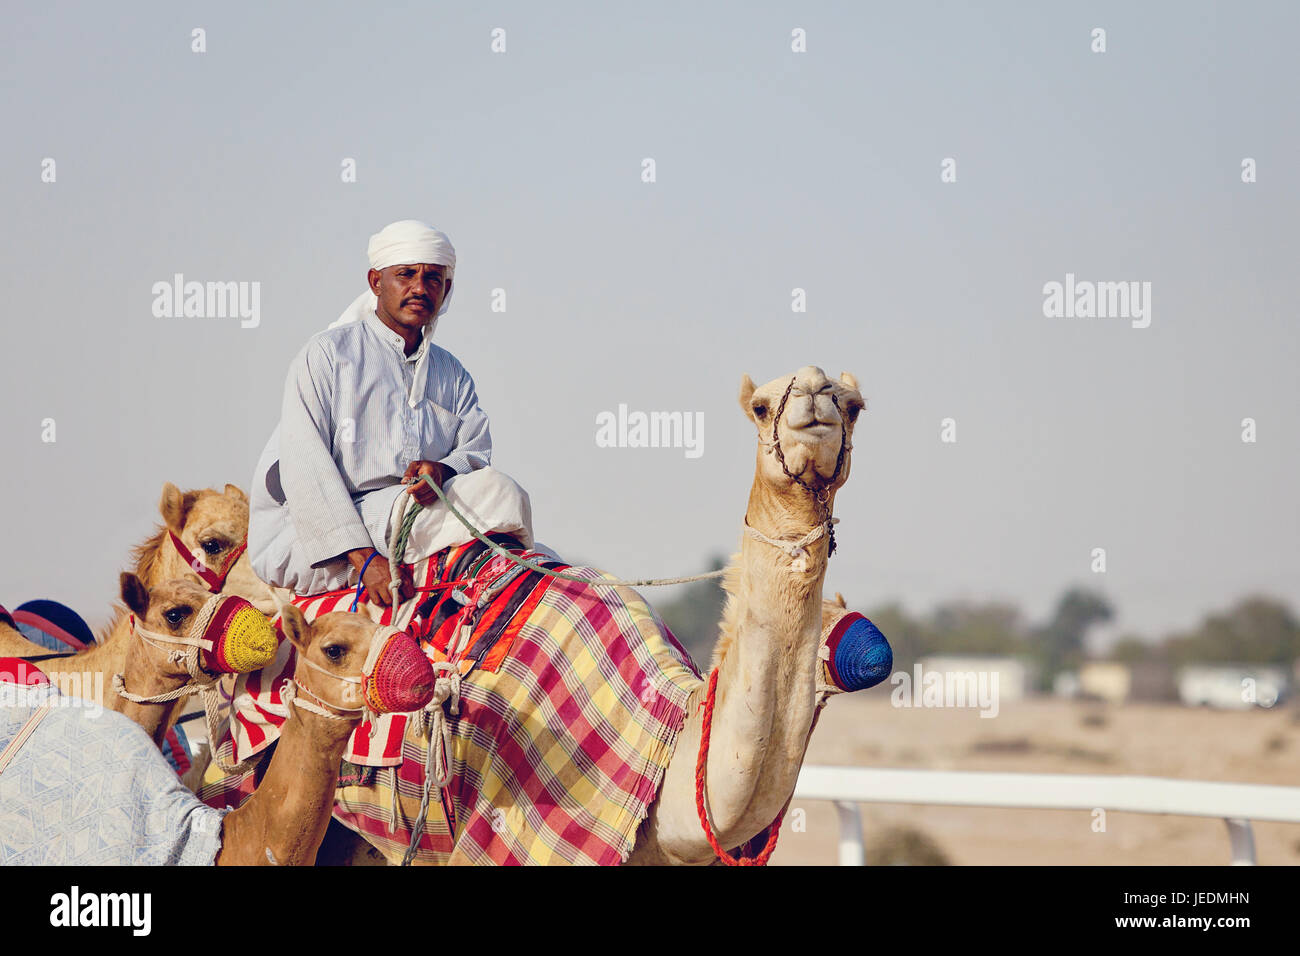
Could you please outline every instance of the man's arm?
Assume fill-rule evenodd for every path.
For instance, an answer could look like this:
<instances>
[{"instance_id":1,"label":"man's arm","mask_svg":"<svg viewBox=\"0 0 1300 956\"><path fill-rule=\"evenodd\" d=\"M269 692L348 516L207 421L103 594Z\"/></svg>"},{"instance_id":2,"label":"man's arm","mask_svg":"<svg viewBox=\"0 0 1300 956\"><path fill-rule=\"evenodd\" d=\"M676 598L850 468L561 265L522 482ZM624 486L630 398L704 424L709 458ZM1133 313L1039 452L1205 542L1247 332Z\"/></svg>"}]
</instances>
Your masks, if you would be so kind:
<instances>
[{"instance_id":1,"label":"man's arm","mask_svg":"<svg viewBox=\"0 0 1300 956\"><path fill-rule=\"evenodd\" d=\"M280 454L281 481L299 543L310 563L315 566L353 551L368 555L372 542L331 453L333 426L332 402L334 383L333 362L317 342L309 342L290 365L281 411Z\"/></svg>"},{"instance_id":2,"label":"man's arm","mask_svg":"<svg viewBox=\"0 0 1300 956\"><path fill-rule=\"evenodd\" d=\"M421 505L428 506L437 500L436 495L425 483L417 481L421 475L429 474L440 488L448 478L490 465L492 449L488 418L479 405L473 380L465 369L456 362L456 403L452 410L459 422L455 438L455 447L439 461L420 460L409 463L403 478L403 483L417 482L408 491Z\"/></svg>"},{"instance_id":3,"label":"man's arm","mask_svg":"<svg viewBox=\"0 0 1300 956\"><path fill-rule=\"evenodd\" d=\"M455 447L439 461L450 468L453 474L465 474L473 470L490 465L492 448L488 417L479 405L475 386L471 376L463 367L457 364L458 376L456 387L457 406L452 410L460 423L457 430Z\"/></svg>"}]
</instances>

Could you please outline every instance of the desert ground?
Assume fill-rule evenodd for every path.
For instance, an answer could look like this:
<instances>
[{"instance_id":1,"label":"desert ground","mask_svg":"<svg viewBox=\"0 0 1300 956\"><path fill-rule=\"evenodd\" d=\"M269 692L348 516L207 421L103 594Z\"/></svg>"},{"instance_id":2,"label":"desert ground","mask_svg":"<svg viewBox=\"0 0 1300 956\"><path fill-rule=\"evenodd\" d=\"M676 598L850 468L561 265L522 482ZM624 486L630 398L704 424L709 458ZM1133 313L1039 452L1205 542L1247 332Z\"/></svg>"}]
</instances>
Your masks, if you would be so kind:
<instances>
[{"instance_id":1,"label":"desert ground","mask_svg":"<svg viewBox=\"0 0 1300 956\"><path fill-rule=\"evenodd\" d=\"M894 708L882 687L866 693L833 697L818 724L805 763L915 769L1138 775L1197 780L1300 786L1300 710L1293 705L1247 712L1225 712L1163 704L1109 704L1038 697L1004 704L996 718L981 718L974 709ZM1229 834L1222 819L1108 812L1105 832L1094 832L1090 812L872 804L861 805L869 863L945 861L957 865L1223 865L1229 861ZM797 832L786 822L772 865L821 865L837 863L838 818L830 802L795 800L790 807L806 811L806 832ZM1300 865L1300 824L1254 822L1256 857L1261 865Z\"/></svg>"}]
</instances>

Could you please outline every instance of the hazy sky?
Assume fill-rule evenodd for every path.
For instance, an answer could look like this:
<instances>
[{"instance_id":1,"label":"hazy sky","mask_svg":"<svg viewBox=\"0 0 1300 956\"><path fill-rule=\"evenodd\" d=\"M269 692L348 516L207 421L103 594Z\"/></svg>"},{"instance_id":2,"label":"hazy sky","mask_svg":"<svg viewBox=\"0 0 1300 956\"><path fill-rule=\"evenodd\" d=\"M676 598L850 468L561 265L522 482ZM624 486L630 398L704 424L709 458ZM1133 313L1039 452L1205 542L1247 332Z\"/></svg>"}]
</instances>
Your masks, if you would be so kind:
<instances>
[{"instance_id":1,"label":"hazy sky","mask_svg":"<svg viewBox=\"0 0 1300 956\"><path fill-rule=\"evenodd\" d=\"M1010 598L1037 618L1071 582L1102 589L1121 612L1115 628L1157 635L1258 590L1300 605L1296 300L1299 8L1292 4L708 4L315 4L291 14L287 4L26 4L7 10L0 40L3 333L0 604L52 596L104 621L128 547L151 531L161 485L249 487L256 458L276 420L288 360L364 287L366 238L391 219L423 218L449 233L459 252L455 298L436 335L471 371L492 424L497 464L531 491L538 536L564 554L627 576L688 574L736 545L753 468L754 436L734 398L743 372L762 383L807 364L856 374L868 399L826 586L863 608L896 598L915 611L947 598ZM151 286L179 272L188 280L260 282L260 325L245 329L236 318L155 318ZM1151 322L1043 316L1043 286L1070 273L1082 280L1151 282ZM704 451L596 447L596 415L619 407L704 413ZM1107 549L1107 573L1089 571L1095 547ZM957 182L940 182L944 158L956 159ZM1256 160L1258 182L1241 182L1244 157ZM956 420L956 443L940 441L943 418ZM806 289L807 312L791 311L793 288ZM193 28L206 30L206 53L191 52ZM1241 441L1244 417L1256 419L1257 442ZM57 442L41 442L44 418L56 420ZM492 289L506 290L506 312L491 311ZM806 30L806 53L791 51L793 29ZM1092 52L1095 27L1106 29L1106 53ZM491 51L493 28L505 30L505 53ZM346 158L356 160L357 182L341 181ZM56 182L41 182L44 159L55 160ZM656 182L642 182L643 159L655 160Z\"/></svg>"}]
</instances>

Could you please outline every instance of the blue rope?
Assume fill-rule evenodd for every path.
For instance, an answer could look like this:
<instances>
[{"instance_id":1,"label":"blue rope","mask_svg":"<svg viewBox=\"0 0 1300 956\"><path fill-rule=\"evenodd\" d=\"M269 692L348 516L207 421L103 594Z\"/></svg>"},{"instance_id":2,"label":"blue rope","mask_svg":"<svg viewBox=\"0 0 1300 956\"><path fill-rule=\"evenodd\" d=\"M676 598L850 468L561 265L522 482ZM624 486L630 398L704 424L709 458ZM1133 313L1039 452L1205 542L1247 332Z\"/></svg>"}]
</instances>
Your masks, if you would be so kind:
<instances>
[{"instance_id":1,"label":"blue rope","mask_svg":"<svg viewBox=\"0 0 1300 956\"><path fill-rule=\"evenodd\" d=\"M349 611L355 613L364 589L363 577L371 562L378 554L378 550L372 549L372 553L368 556L359 573L358 582L354 598Z\"/></svg>"}]
</instances>

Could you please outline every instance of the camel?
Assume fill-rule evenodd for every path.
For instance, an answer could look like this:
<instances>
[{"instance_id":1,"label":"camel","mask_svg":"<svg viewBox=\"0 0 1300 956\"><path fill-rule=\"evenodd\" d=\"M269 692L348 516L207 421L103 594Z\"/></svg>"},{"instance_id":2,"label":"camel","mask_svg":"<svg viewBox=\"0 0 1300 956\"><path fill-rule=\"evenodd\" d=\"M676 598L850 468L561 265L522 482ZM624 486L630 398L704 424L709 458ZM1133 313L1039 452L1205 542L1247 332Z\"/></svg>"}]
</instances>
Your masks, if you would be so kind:
<instances>
[{"instance_id":1,"label":"camel","mask_svg":"<svg viewBox=\"0 0 1300 956\"><path fill-rule=\"evenodd\" d=\"M767 830L770 844L793 791L819 708L831 693L870 685L862 681L837 688L827 687L827 628L851 614L823 601L822 586L834 541L833 501L851 473L851 435L865 403L851 374L832 379L811 365L758 388L744 376L740 404L758 431L759 445L740 547L723 581L727 596L710 681L690 674L643 597L590 568L570 568L571 577L591 585L555 582L541 596L511 644L523 652L512 670L473 671L442 708L454 740L444 745L452 776L422 772L427 793L431 780L444 779L440 798L415 805L395 790L391 771L341 787L336 797L335 816L382 852L390 862L502 862L552 859L551 842L563 842L563 857L640 864L707 864ZM553 764L529 753L552 753L571 725L541 725L535 712L504 707L504 698L524 686L554 702L577 690L601 733L584 739L622 781L635 780L635 797L600 790L587 769L596 756ZM546 831L549 818L527 811L527 800L547 801L560 778L578 781L588 799L545 807L560 814L559 831ZM572 664L600 652L591 635L604 642L608 674L646 673L649 685L593 681ZM403 754L407 763L419 749L427 768L440 750L427 721L407 725ZM704 770L705 820L696 804L697 763L708 713L712 727ZM866 622L878 641L868 666L848 668L880 678L882 637ZM637 741L631 762L603 747L632 739ZM634 644L655 661L645 672L626 649ZM613 828L589 841L579 819ZM540 750L522 753L527 766L510 763L529 737ZM640 687L641 708L629 707L625 692ZM865 647L860 633L844 645L852 653ZM213 793L230 792L229 780L213 779ZM544 683L563 672L563 686ZM384 821L374 808L392 808ZM638 802L643 814L629 817ZM548 661L543 671L530 662Z\"/></svg>"},{"instance_id":2,"label":"camel","mask_svg":"<svg viewBox=\"0 0 1300 956\"><path fill-rule=\"evenodd\" d=\"M264 615L246 604L233 612L238 617L204 615L206 604L219 597L187 577L174 579L149 589L134 573L123 572L120 577L120 593L124 603L136 620L133 627L128 620L128 639L121 677L114 676L115 693L108 693L106 706L132 719L161 747L165 733L185 701L177 692L193 682L199 667L215 666L224 673L255 670L266 665L274 656L278 644ZM187 645L182 640L224 641L223 654L201 654L195 648L193 665L186 660ZM229 634L218 634L208 621L234 620L238 624ZM208 672L204 679L216 678L217 674ZM48 672L57 679L52 668Z\"/></svg>"},{"instance_id":3,"label":"camel","mask_svg":"<svg viewBox=\"0 0 1300 956\"><path fill-rule=\"evenodd\" d=\"M864 403L851 374L832 382L819 368L807 367L757 388L746 375L740 393L741 406L757 428L760 443L740 547L723 581L727 598L713 663L716 689L682 672L663 678L683 688L681 720L660 759L666 766L640 825L628 837L623 861L632 864L707 864L766 830L772 833L793 792L818 711L832 693L868 686L888 672L888 645L868 621L844 646L863 661L849 660L856 679L836 688L828 683L827 640L835 625L851 614L842 600L823 602L822 586L832 545L834 496L850 475L851 436ZM514 850L484 832L485 811L460 803L452 851L434 849L432 858L454 863L511 858ZM617 639L661 642L662 625L648 621L649 607L635 592L622 587L609 603L621 619L640 623L624 626ZM374 783L341 789L335 812L354 829L370 805L387 806L393 791L381 775ZM704 831L696 801L696 769L704 727L704 704L713 695L712 728L704 774L709 834ZM494 677L485 675L462 686L462 715L483 702ZM532 733L539 746L549 746L548 728L536 727L537 715L520 714L510 734ZM393 863L402 854L384 834L363 826L365 837ZM457 754L479 752L470 731L458 730ZM493 766L464 765L477 782L502 761L498 751ZM482 794L482 785L453 786L452 801L466 792ZM507 808L514 792L496 788L491 797ZM552 644L572 646L572 635L551 631ZM877 642L868 655L860 630L872 631ZM592 592L608 594L594 571ZM540 653L541 639L529 639L529 654ZM514 766L516 773L532 773L531 768ZM406 746L419 744L407 733ZM478 826L467 848L465 837Z\"/></svg>"},{"instance_id":4,"label":"camel","mask_svg":"<svg viewBox=\"0 0 1300 956\"><path fill-rule=\"evenodd\" d=\"M226 814L206 807L175 778L156 749L123 716L133 717L148 734L165 725L169 702L114 704L120 714L97 714L85 707L58 706L41 711L17 695L17 715L0 732L14 759L4 780L13 790L0 805L0 860L62 864L194 863L303 865L313 863L329 821L344 746L364 713L420 710L434 694L433 668L410 636L351 613L326 614L310 625L292 605L283 610L280 627L299 653L295 674L283 692L290 714L259 787L241 807ZM180 638L203 618L194 606L208 601L212 595L187 581L169 582L147 593L134 575L123 575L122 592L133 612L142 615L161 644ZM136 651L147 643L138 641L128 652L124 688L163 691L189 677L176 675L167 656ZM29 792L22 780L39 772L44 800L57 802L60 813L36 812L12 799ZM105 772L87 780L83 770L89 754L80 754L68 743L93 737L96 757L108 751L114 759ZM48 747L62 750L63 759L48 765ZM106 813L102 790L111 789L113 813ZM20 726L38 726L24 747ZM268 631L266 650L275 648L264 616L258 615ZM120 813L123 805L136 806L138 813ZM89 832L96 836L87 842L75 835Z\"/></svg>"},{"instance_id":5,"label":"camel","mask_svg":"<svg viewBox=\"0 0 1300 956\"><path fill-rule=\"evenodd\" d=\"M133 549L135 573L147 589L181 576L245 598L266 615L277 610L271 591L254 574L244 549L250 512L246 493L230 483L221 491L206 489L182 492L170 481L164 485L159 507L164 524L148 539ZM111 625L97 644L48 666L60 674L58 682L62 692L89 698L111 684L111 675L122 672L131 635L128 608L118 607ZM50 655L49 650L24 639L18 632L0 630L0 656L27 658ZM172 541L173 534L191 554L185 558ZM107 704L107 700L97 699L96 703Z\"/></svg>"},{"instance_id":6,"label":"camel","mask_svg":"<svg viewBox=\"0 0 1300 956\"><path fill-rule=\"evenodd\" d=\"M216 865L309 865L314 862L330 820L341 763L347 744L367 705L377 712L395 709L410 711L421 709L433 696L435 685L432 668L410 635L376 625L363 615L344 612L326 613L308 625L298 608L288 604L281 611L281 628L299 654L294 679L298 688L266 771L250 798L224 817L222 843ZM374 644L381 638L387 641L370 676L361 673ZM377 699L376 687L387 684L390 695L396 682L398 698L386 703Z\"/></svg>"},{"instance_id":7,"label":"camel","mask_svg":"<svg viewBox=\"0 0 1300 956\"><path fill-rule=\"evenodd\" d=\"M834 382L821 369L810 366L756 388L747 374L742 380L739 404L758 430L759 446L740 547L723 581L727 597L712 665L717 677L705 779L708 820L718 846L739 847L772 825L790 801L813 727L820 671L818 648L824 631L822 589L833 532L831 520L835 494L850 476L852 432L864 404L855 379L845 372ZM687 721L678 738L661 787L628 861L634 864L708 864L718 856L699 818L696 797L696 773L707 691L702 685L691 698Z\"/></svg>"}]
</instances>

